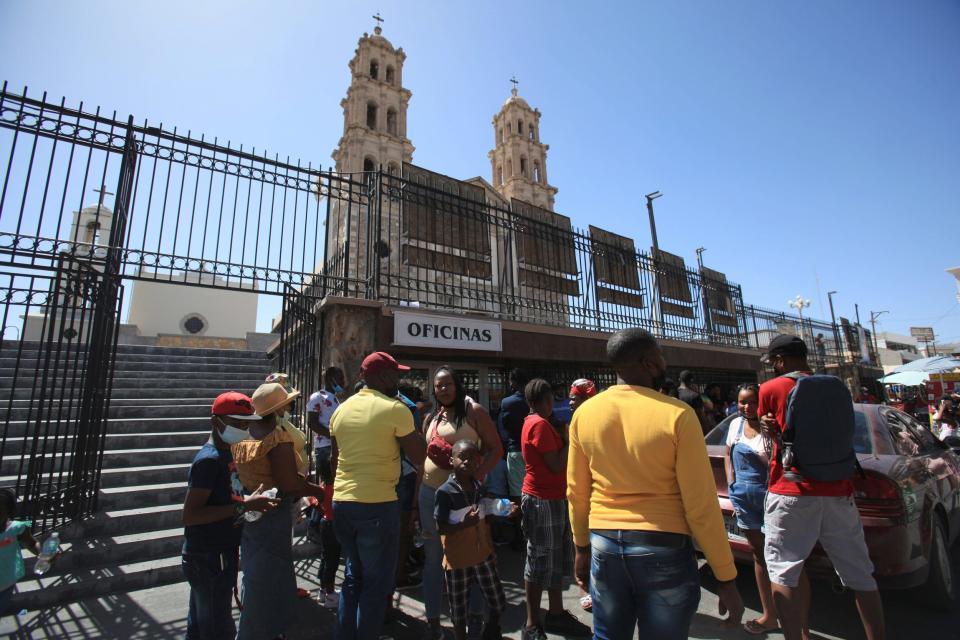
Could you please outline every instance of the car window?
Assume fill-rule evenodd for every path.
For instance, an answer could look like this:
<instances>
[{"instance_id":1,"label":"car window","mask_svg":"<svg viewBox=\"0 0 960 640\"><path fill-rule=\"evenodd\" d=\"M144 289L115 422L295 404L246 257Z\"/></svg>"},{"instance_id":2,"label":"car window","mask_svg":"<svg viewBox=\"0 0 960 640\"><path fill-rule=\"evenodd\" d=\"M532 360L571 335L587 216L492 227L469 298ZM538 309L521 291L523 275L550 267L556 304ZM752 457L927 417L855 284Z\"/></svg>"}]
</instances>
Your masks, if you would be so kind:
<instances>
[{"instance_id":1,"label":"car window","mask_svg":"<svg viewBox=\"0 0 960 640\"><path fill-rule=\"evenodd\" d=\"M724 419L724 420L705 435L705 441L706 445L724 445L726 442L726 438L729 427L733 420L738 417L738 414L734 414Z\"/></svg>"},{"instance_id":2,"label":"car window","mask_svg":"<svg viewBox=\"0 0 960 640\"><path fill-rule=\"evenodd\" d=\"M874 452L874 448L867 417L863 411L855 410L854 448L857 454L869 454Z\"/></svg>"},{"instance_id":3,"label":"car window","mask_svg":"<svg viewBox=\"0 0 960 640\"><path fill-rule=\"evenodd\" d=\"M891 436L895 450L898 454L906 456L915 456L920 454L924 447L918 437L908 429L906 422L893 410L883 410L882 415L886 423L887 429Z\"/></svg>"},{"instance_id":4,"label":"car window","mask_svg":"<svg viewBox=\"0 0 960 640\"><path fill-rule=\"evenodd\" d=\"M926 452L932 452L945 450L950 448L945 445L931 432L929 428L911 416L901 411L895 410L891 412L904 423L905 427L921 444L922 450Z\"/></svg>"}]
</instances>

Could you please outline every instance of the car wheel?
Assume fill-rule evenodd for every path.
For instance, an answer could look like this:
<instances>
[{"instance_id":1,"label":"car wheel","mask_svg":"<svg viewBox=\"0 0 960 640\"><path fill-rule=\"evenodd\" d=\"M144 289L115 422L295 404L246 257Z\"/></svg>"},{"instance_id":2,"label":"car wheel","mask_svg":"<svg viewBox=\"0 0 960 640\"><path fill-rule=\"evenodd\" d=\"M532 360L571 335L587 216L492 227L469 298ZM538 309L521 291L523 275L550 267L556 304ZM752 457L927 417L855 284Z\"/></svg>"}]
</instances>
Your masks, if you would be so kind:
<instances>
[{"instance_id":1,"label":"car wheel","mask_svg":"<svg viewBox=\"0 0 960 640\"><path fill-rule=\"evenodd\" d=\"M923 588L923 596L926 603L936 608L947 610L953 607L955 584L950 554L947 545L944 526L938 516L934 516L929 558L928 557L929 571L927 583Z\"/></svg>"}]
</instances>

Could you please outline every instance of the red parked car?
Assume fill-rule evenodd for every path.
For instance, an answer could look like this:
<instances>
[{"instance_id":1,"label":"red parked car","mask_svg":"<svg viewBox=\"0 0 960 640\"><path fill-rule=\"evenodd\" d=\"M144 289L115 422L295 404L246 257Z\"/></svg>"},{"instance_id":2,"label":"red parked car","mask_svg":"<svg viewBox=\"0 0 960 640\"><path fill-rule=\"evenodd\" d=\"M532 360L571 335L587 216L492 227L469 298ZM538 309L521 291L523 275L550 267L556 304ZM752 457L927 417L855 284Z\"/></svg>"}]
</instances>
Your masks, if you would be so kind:
<instances>
[{"instance_id":1,"label":"red parked car","mask_svg":"<svg viewBox=\"0 0 960 640\"><path fill-rule=\"evenodd\" d=\"M855 404L855 448L865 475L854 477L855 499L862 519L866 540L878 583L882 589L924 588L924 601L935 607L951 607L955 586L949 549L960 533L960 458L912 416L885 405ZM736 416L730 416L706 435L706 442L714 473L719 500L734 554L739 561L752 564L750 547L738 528L728 496L723 460L728 426ZM818 544L806 565L810 574L836 576L826 555Z\"/></svg>"}]
</instances>

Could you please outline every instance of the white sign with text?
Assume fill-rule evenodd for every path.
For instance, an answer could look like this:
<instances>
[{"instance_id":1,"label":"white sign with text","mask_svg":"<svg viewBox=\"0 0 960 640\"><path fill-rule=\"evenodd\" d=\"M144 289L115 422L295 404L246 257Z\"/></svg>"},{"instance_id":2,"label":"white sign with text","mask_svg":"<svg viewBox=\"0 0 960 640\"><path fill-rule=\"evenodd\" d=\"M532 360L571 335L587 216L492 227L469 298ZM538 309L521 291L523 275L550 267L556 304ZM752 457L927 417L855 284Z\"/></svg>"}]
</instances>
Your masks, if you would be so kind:
<instances>
[{"instance_id":1,"label":"white sign with text","mask_svg":"<svg viewBox=\"0 0 960 640\"><path fill-rule=\"evenodd\" d=\"M442 316L396 311L394 315L394 345L468 350L502 351L502 325L498 322L459 317Z\"/></svg>"}]
</instances>

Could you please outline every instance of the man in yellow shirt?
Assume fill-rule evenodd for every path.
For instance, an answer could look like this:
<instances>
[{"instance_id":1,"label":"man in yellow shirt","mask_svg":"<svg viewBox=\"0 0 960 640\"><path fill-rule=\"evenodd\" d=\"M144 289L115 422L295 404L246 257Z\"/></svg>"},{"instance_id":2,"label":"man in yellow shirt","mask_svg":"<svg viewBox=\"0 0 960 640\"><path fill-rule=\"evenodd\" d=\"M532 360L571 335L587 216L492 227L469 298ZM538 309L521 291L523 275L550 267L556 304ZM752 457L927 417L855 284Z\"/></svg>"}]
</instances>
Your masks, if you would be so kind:
<instances>
[{"instance_id":1,"label":"man in yellow shirt","mask_svg":"<svg viewBox=\"0 0 960 640\"><path fill-rule=\"evenodd\" d=\"M335 637L341 640L373 640L379 638L390 595L394 588L400 529L400 507L396 491L400 473L400 450L416 466L422 465L425 455L426 443L415 429L411 412L396 397L400 371L409 371L384 352L375 352L366 357L361 366L362 376L367 386L340 405L330 418L331 450L331 466L335 477L333 501L334 529L347 558L339 605Z\"/></svg>"},{"instance_id":2,"label":"man in yellow shirt","mask_svg":"<svg viewBox=\"0 0 960 640\"><path fill-rule=\"evenodd\" d=\"M618 375L618 384L581 404L570 425L567 475L571 528L576 549L575 574L579 585L592 591L595 639L630 638L637 628L640 638L685 639L700 599L699 577L693 539L700 545L719 583L720 615L729 610L728 624L739 625L744 608L734 580L737 574L718 503L713 475L697 415L687 404L659 393L667 365L654 336L637 328L617 331L607 342L608 359Z\"/></svg>"}]
</instances>

